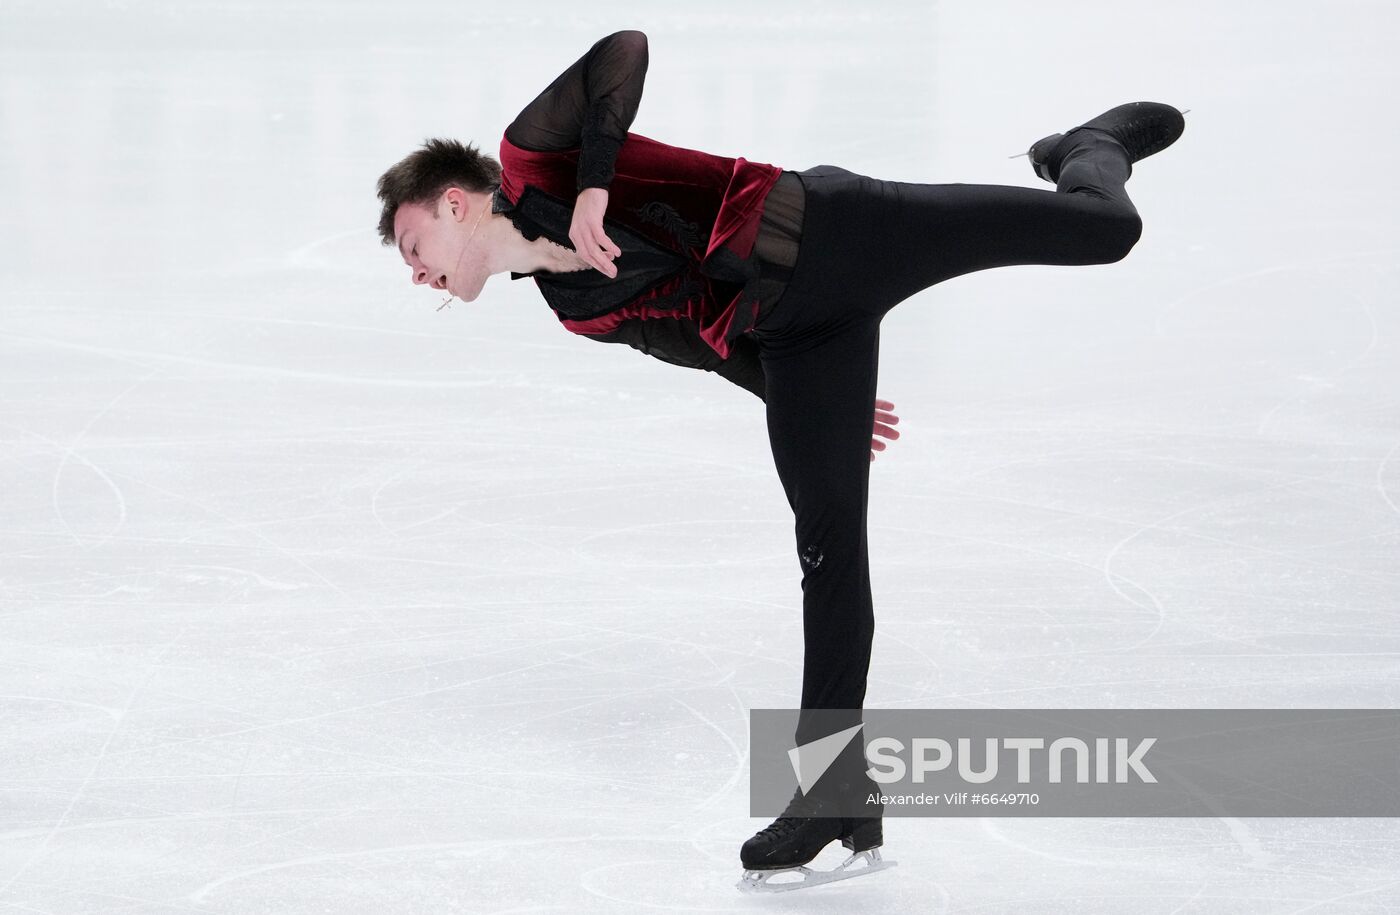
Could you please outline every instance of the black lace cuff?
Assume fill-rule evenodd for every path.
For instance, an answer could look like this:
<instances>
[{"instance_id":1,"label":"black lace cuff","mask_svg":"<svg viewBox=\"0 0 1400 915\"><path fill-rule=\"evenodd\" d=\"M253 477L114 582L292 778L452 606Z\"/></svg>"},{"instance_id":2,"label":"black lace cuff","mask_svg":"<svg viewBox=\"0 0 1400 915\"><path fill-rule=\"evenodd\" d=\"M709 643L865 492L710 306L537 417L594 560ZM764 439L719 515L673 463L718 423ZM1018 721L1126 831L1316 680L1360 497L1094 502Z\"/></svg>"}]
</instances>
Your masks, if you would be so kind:
<instances>
[{"instance_id":1,"label":"black lace cuff","mask_svg":"<svg viewBox=\"0 0 1400 915\"><path fill-rule=\"evenodd\" d=\"M592 187L609 188L615 174L615 163L625 139L625 129L622 138L610 132L608 127L609 111L601 103L590 109L583 127L577 177L577 191Z\"/></svg>"}]
</instances>

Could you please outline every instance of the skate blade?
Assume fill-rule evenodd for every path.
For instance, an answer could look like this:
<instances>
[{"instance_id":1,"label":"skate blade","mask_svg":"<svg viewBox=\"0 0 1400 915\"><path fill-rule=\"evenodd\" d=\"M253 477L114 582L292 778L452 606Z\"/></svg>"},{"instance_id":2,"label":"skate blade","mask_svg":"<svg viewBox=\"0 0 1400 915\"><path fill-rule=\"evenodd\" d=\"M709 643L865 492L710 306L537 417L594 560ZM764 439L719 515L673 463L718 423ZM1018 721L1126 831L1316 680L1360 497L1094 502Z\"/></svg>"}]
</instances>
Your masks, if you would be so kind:
<instances>
[{"instance_id":1,"label":"skate blade","mask_svg":"<svg viewBox=\"0 0 1400 915\"><path fill-rule=\"evenodd\" d=\"M808 888L851 878L863 876L896 866L897 862L884 860L878 848L852 854L840 865L828 871L817 871L805 866L758 870L746 870L740 882L735 886L744 893L773 893ZM774 878L795 873L801 879L773 882ZM863 866L851 867L858 862L863 862Z\"/></svg>"}]
</instances>

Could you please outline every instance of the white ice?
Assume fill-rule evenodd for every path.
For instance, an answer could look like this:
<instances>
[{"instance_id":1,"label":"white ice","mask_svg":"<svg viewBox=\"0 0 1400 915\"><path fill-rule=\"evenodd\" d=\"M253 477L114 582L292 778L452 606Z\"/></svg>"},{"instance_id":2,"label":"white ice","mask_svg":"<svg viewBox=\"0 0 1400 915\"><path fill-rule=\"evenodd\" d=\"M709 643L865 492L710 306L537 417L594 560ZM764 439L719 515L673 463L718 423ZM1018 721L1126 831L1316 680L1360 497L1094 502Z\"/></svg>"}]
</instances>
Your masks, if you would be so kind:
<instances>
[{"instance_id":1,"label":"white ice","mask_svg":"<svg viewBox=\"0 0 1400 915\"><path fill-rule=\"evenodd\" d=\"M495 277L477 303L445 309L376 238L375 178L429 135L459 136L494 150L509 118L600 36L625 27L648 32L652 65L635 131L669 142L799 169L828 162L883 179L1044 186L1013 153L1123 101L1157 99L1191 110L1181 143L1138 166L1129 187L1147 230L1125 262L1090 268L1020 267L962 277L903 302L883 323L881 394L897 403L903 437L872 465L870 536L878 627L869 696L872 708L1388 707L1400 702L1400 313L1396 9L1386 2L710 2L702 4L107 0L7 0L0 10L0 870L0 912L795 912L1301 913L1400 909L1400 828L1393 819L889 819L885 841L896 870L775 900L740 897L738 844L764 822L747 816L747 709L794 705L800 677L800 567L758 400L722 380L564 333L530 283Z\"/></svg>"}]
</instances>

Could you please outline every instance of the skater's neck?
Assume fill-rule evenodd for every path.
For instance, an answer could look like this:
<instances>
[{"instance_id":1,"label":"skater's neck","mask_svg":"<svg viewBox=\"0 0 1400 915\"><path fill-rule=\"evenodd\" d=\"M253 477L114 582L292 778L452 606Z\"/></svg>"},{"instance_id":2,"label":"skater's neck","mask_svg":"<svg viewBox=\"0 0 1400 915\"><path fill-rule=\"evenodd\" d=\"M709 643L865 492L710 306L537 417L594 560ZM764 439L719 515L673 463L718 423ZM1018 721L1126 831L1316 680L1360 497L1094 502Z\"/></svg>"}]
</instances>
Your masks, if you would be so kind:
<instances>
[{"instance_id":1,"label":"skater's neck","mask_svg":"<svg viewBox=\"0 0 1400 915\"><path fill-rule=\"evenodd\" d=\"M479 241L487 251L486 265L492 275L509 272L528 274L538 272L562 272L574 270L582 263L576 254L550 241L542 235L533 240L527 239L509 218L502 214L489 213L484 224L480 228ZM490 202L488 193L485 205L489 208Z\"/></svg>"}]
</instances>

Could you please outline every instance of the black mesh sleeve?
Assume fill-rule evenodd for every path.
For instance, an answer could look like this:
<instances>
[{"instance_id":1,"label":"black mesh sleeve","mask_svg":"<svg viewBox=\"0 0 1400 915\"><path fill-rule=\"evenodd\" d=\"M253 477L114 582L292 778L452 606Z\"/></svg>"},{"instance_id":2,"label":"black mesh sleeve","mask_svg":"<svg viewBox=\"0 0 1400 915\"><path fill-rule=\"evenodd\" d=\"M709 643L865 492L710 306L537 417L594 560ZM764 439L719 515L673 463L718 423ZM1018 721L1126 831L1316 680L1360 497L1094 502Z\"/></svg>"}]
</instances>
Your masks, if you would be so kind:
<instances>
[{"instance_id":1,"label":"black mesh sleeve","mask_svg":"<svg viewBox=\"0 0 1400 915\"><path fill-rule=\"evenodd\" d=\"M765 380L757 344L751 338L741 337L733 348L729 359L722 359L699 335L693 323L681 318L632 318L623 321L617 328L606 334L588 336L601 342L622 343L669 364L712 372L763 399L765 395Z\"/></svg>"},{"instance_id":2,"label":"black mesh sleeve","mask_svg":"<svg viewBox=\"0 0 1400 915\"><path fill-rule=\"evenodd\" d=\"M577 188L608 187L613 178L616 158L638 110L649 59L646 35L638 30L618 31L596 42L586 54L562 73L518 115L506 131L507 140L518 147L538 151L580 149Z\"/></svg>"}]
</instances>

